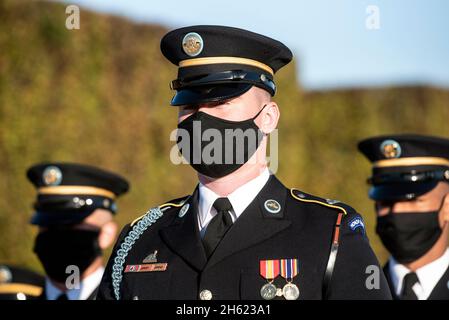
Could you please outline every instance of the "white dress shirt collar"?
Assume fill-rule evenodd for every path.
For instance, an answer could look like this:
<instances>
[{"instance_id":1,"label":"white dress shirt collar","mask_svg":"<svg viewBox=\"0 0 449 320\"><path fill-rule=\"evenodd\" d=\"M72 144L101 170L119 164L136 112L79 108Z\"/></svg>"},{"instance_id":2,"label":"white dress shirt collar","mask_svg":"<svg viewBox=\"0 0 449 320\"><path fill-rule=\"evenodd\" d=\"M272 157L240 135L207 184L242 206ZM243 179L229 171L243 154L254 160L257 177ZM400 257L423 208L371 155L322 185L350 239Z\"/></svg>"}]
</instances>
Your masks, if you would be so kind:
<instances>
[{"instance_id":1,"label":"white dress shirt collar","mask_svg":"<svg viewBox=\"0 0 449 320\"><path fill-rule=\"evenodd\" d=\"M261 190L265 185L269 179L270 175L268 168L266 168L260 175L241 186L227 196L233 207L231 214L234 223L240 215L241 215L248 206L256 197ZM216 210L212 206L216 199L221 197L201 183L199 183L198 223L201 235L202 237L208 224L216 214Z\"/></svg>"},{"instance_id":2,"label":"white dress shirt collar","mask_svg":"<svg viewBox=\"0 0 449 320\"><path fill-rule=\"evenodd\" d=\"M433 290L449 267L449 249L446 249L445 253L441 257L422 267L415 271L420 282L414 286L413 289L419 300L424 300L428 299ZM399 296L402 290L402 283L405 276L407 274L411 271L403 265L398 263L393 257L390 257L388 273L389 271L391 278L395 293Z\"/></svg>"},{"instance_id":3,"label":"white dress shirt collar","mask_svg":"<svg viewBox=\"0 0 449 320\"><path fill-rule=\"evenodd\" d=\"M104 268L100 267L95 271L91 274L82 280L78 289L71 289L65 292L69 300L87 300L92 293L96 290L100 283L104 272ZM54 286L52 282L47 278L46 281L45 286L46 300L55 300L62 294L64 294L64 292Z\"/></svg>"}]
</instances>

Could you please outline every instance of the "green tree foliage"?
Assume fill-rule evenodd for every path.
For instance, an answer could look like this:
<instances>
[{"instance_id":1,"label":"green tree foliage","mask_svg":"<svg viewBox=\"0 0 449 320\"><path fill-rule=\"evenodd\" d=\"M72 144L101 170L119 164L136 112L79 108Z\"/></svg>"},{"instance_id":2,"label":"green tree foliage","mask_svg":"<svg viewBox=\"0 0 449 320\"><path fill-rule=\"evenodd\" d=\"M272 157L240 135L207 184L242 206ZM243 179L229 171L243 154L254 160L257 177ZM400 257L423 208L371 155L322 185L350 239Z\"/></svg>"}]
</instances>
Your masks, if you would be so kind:
<instances>
[{"instance_id":1,"label":"green tree foliage","mask_svg":"<svg viewBox=\"0 0 449 320\"><path fill-rule=\"evenodd\" d=\"M25 171L33 163L45 161L71 161L91 164L121 173L132 182L131 192L119 200L118 224L122 225L141 215L150 207L191 192L196 184L196 176L189 166L175 166L170 162L169 154L174 144L169 139L170 133L176 126L177 109L168 105L172 95L168 84L176 75L176 68L165 60L159 50L159 40L167 30L159 26L134 23L121 18L81 11L81 30L66 30L65 25L65 8L63 4L30 1L25 2L0 0L0 261L18 264L39 269L39 264L31 249L36 230L28 224L36 192L25 176ZM374 233L374 215L372 203L367 199L366 179L370 173L369 163L355 150L357 141L371 135L408 132L449 136L449 94L447 90L428 87L377 88L314 92L305 92L297 85L295 64L291 64L277 74L278 92L275 98L282 110L279 128L279 176L286 185L328 198L337 198L352 205L364 215L372 244L382 261L387 256Z\"/></svg>"}]
</instances>

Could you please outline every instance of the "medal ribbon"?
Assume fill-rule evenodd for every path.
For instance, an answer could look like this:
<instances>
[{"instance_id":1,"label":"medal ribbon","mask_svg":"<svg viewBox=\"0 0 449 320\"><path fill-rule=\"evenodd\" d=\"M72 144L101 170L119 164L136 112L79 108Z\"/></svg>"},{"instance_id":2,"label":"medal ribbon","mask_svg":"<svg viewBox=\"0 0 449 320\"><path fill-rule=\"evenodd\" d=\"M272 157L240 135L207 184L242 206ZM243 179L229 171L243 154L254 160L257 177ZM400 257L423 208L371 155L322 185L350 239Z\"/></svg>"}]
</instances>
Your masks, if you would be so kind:
<instances>
[{"instance_id":1,"label":"medal ribbon","mask_svg":"<svg viewBox=\"0 0 449 320\"><path fill-rule=\"evenodd\" d=\"M293 279L298 273L298 259L281 259L280 262L280 272L281 276L287 280L289 279Z\"/></svg>"},{"instance_id":2,"label":"medal ribbon","mask_svg":"<svg viewBox=\"0 0 449 320\"><path fill-rule=\"evenodd\" d=\"M261 276L268 280L272 280L276 278L279 274L279 260L261 260L260 263L260 272Z\"/></svg>"}]
</instances>

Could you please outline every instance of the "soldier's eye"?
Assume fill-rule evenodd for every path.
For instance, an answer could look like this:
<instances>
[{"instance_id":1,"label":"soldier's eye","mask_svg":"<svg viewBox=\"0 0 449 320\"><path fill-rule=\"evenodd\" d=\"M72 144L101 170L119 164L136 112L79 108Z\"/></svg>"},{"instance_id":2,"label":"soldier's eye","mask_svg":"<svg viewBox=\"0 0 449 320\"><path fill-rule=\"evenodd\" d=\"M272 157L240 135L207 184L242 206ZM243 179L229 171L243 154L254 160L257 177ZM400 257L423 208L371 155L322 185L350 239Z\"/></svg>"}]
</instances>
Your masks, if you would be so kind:
<instances>
[{"instance_id":1,"label":"soldier's eye","mask_svg":"<svg viewBox=\"0 0 449 320\"><path fill-rule=\"evenodd\" d=\"M183 111L194 111L198 109L198 106L196 105L191 105L187 106L183 106L181 107Z\"/></svg>"},{"instance_id":2,"label":"soldier's eye","mask_svg":"<svg viewBox=\"0 0 449 320\"><path fill-rule=\"evenodd\" d=\"M392 207L394 204L394 202L388 201L380 201L377 203L377 207L379 208Z\"/></svg>"}]
</instances>

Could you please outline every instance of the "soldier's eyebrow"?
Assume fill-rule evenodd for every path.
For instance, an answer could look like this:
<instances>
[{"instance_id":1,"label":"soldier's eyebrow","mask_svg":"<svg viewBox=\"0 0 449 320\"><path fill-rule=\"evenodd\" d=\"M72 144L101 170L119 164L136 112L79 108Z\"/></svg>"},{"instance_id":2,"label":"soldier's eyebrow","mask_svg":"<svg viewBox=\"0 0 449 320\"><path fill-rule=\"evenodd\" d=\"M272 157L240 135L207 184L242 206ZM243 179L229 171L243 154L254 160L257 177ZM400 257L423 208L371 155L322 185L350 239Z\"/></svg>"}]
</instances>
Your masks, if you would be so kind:
<instances>
[{"instance_id":1,"label":"soldier's eyebrow","mask_svg":"<svg viewBox=\"0 0 449 320\"><path fill-rule=\"evenodd\" d=\"M195 104L191 104L193 105L183 105L179 107L183 110L191 110L198 109L199 107L199 105Z\"/></svg>"},{"instance_id":2,"label":"soldier's eyebrow","mask_svg":"<svg viewBox=\"0 0 449 320\"><path fill-rule=\"evenodd\" d=\"M376 209L379 210L383 208L389 208L393 207L396 202L397 204L397 202L389 200L386 200L382 201L376 201L375 204Z\"/></svg>"},{"instance_id":3,"label":"soldier's eyebrow","mask_svg":"<svg viewBox=\"0 0 449 320\"><path fill-rule=\"evenodd\" d=\"M231 102L231 99L226 100L214 101L202 104L203 105L206 107L215 107L221 105L223 105L229 103L230 100Z\"/></svg>"},{"instance_id":4,"label":"soldier's eyebrow","mask_svg":"<svg viewBox=\"0 0 449 320\"><path fill-rule=\"evenodd\" d=\"M92 230L92 231L101 229L101 227L90 223L82 223L74 226L73 229L78 230Z\"/></svg>"}]
</instances>

